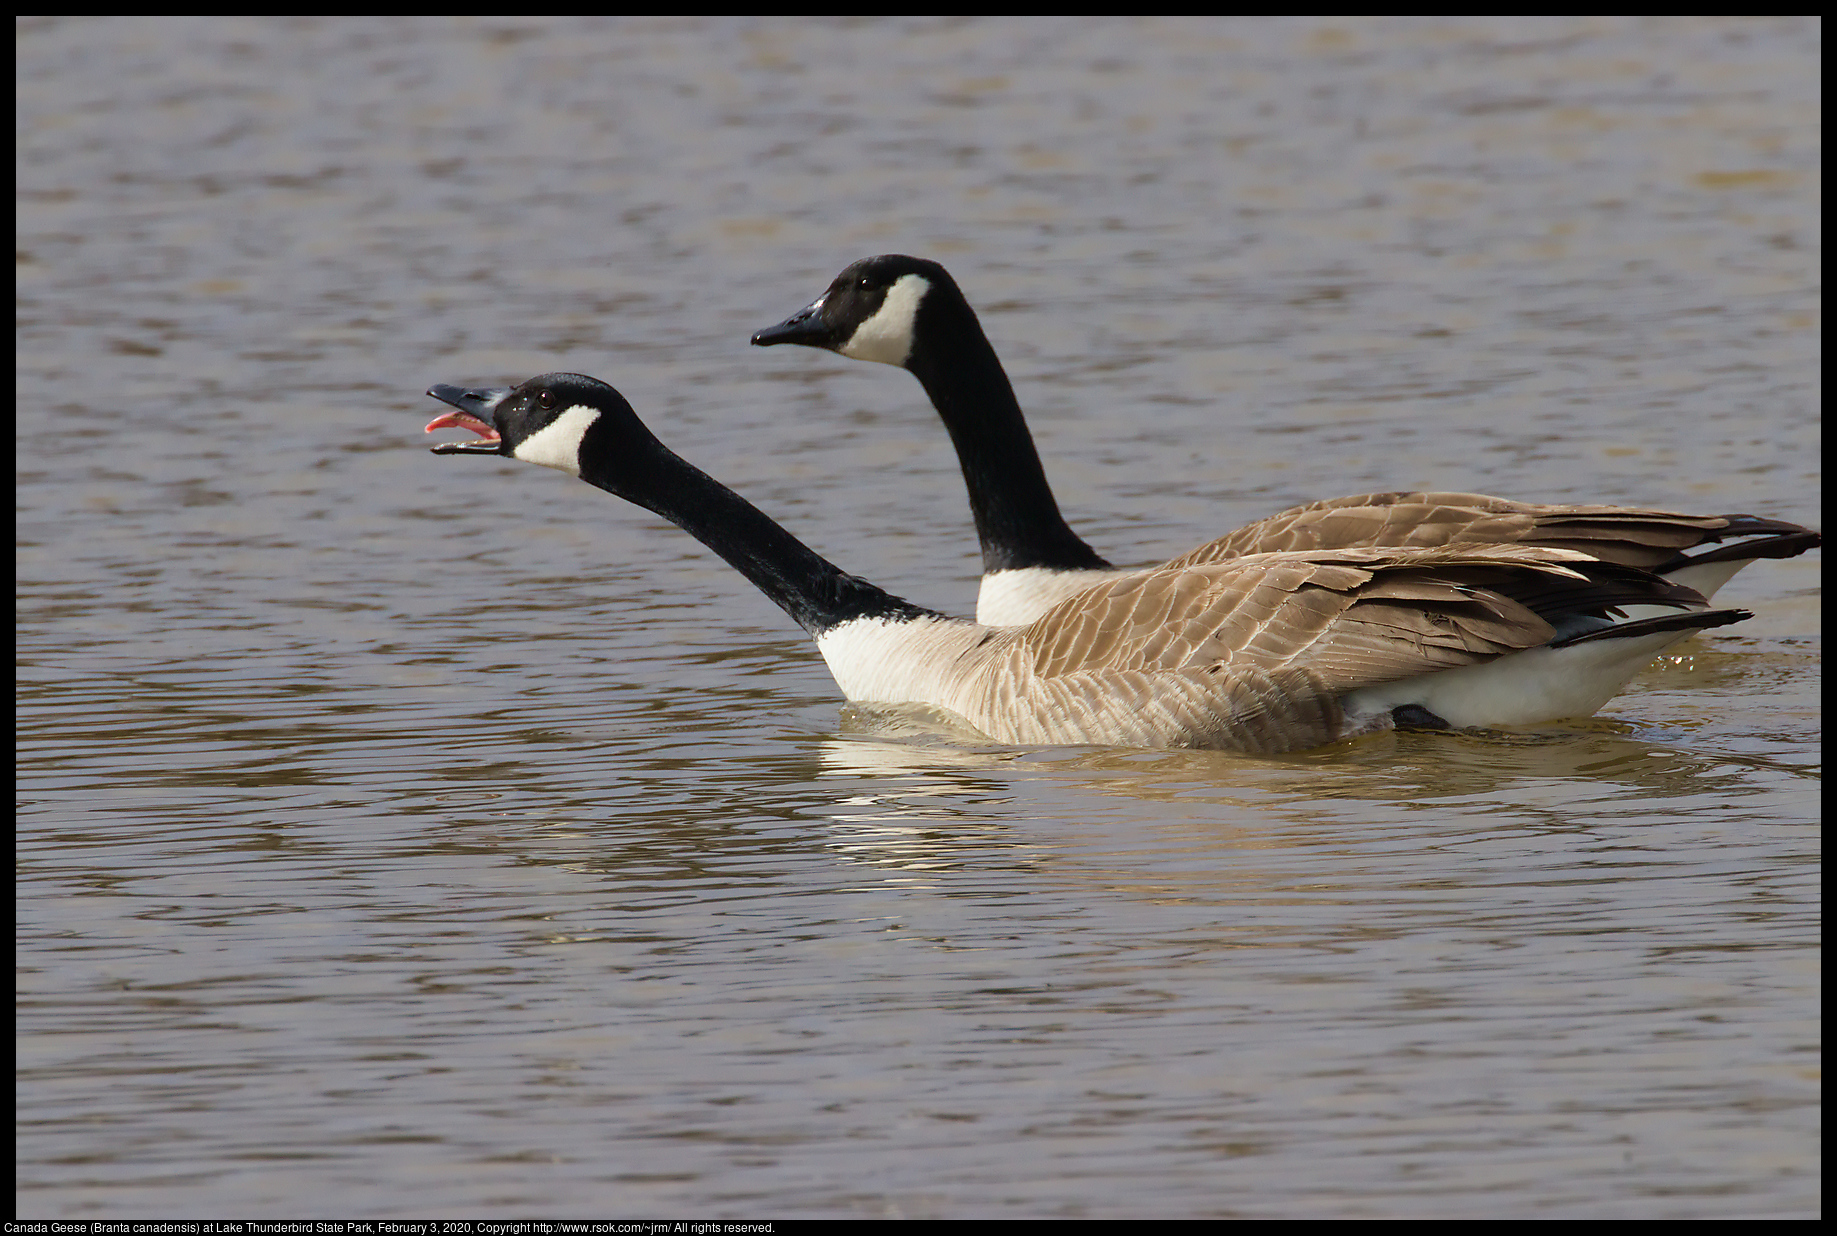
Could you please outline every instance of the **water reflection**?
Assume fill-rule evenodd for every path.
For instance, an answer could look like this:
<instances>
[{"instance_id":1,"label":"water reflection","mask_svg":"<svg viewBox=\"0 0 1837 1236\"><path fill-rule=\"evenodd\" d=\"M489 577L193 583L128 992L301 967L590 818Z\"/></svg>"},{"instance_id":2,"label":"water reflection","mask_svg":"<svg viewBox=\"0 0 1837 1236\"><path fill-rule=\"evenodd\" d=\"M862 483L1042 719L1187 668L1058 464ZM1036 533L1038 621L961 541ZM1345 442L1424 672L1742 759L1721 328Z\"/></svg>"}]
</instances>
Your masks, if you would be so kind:
<instances>
[{"instance_id":1,"label":"water reflection","mask_svg":"<svg viewBox=\"0 0 1837 1236\"><path fill-rule=\"evenodd\" d=\"M1779 777L1796 775L1790 768L1653 740L1631 723L1600 719L1525 734L1389 734L1331 750L1263 760L1214 752L1152 752L1103 749L981 750L941 745L934 736L856 734L819 744L822 778L849 783L824 811L831 849L901 877L973 866L1000 850L1005 860L1062 878L1092 862L1082 851L1123 844L1126 852L1183 853L1180 893L1160 875L1150 882L1160 896L1208 899L1290 895L1300 878L1316 901L1336 887L1357 897L1361 876L1346 884L1327 866L1296 868L1297 853L1331 865L1354 859L1360 872L1372 847L1510 845L1536 852L1545 836L1569 836L1584 854L1607 838L1642 851L1683 829L1693 840L1765 815ZM1137 886L1105 859L1100 887ZM1280 857L1264 871L1243 859L1256 852Z\"/></svg>"},{"instance_id":2,"label":"water reflection","mask_svg":"<svg viewBox=\"0 0 1837 1236\"><path fill-rule=\"evenodd\" d=\"M1600 717L1540 728L1537 732L1389 733L1314 751L1270 759L1210 751L1141 751L1103 748L973 749L914 739L914 732L934 737L953 733L948 727L894 726L904 740L857 719L858 736L822 744L823 774L914 781L913 793L977 795L994 786L972 775L982 769L1008 783L1018 777L1076 783L1095 792L1128 795L1148 800L1234 807L1338 798L1406 802L1472 800L1474 804L1512 805L1524 784L1573 782L1582 801L1608 809L1619 795L1650 801L1737 792L1750 769L1798 773L1792 764L1696 750L1641 737L1647 727Z\"/></svg>"}]
</instances>

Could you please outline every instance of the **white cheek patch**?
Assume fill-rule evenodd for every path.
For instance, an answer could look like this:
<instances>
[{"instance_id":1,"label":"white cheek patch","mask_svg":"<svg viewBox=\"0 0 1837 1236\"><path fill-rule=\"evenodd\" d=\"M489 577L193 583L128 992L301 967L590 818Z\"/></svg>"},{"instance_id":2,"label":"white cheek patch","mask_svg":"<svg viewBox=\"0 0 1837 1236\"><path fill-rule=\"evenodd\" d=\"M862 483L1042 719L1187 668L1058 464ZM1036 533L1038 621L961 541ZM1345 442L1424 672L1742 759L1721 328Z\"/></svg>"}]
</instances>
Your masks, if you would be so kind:
<instances>
[{"instance_id":1,"label":"white cheek patch","mask_svg":"<svg viewBox=\"0 0 1837 1236\"><path fill-rule=\"evenodd\" d=\"M928 280L917 274L906 274L888 288L881 307L873 316L859 326L852 335L838 350L842 355L854 359L903 366L911 353L917 309L931 285Z\"/></svg>"},{"instance_id":2,"label":"white cheek patch","mask_svg":"<svg viewBox=\"0 0 1837 1236\"><path fill-rule=\"evenodd\" d=\"M579 456L582 439L601 414L599 409L584 405L574 405L564 411L546 426L517 445L511 454L519 460L560 470L578 478L580 474Z\"/></svg>"}]
</instances>

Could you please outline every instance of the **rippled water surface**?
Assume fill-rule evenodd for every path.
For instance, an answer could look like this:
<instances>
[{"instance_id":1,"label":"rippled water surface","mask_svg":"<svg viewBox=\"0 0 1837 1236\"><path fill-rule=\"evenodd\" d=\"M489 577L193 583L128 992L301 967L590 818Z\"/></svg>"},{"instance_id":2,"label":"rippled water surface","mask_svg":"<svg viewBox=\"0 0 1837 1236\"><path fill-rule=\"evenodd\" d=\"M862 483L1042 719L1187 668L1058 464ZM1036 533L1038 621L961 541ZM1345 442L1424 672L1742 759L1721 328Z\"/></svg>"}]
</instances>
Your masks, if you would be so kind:
<instances>
[{"instance_id":1,"label":"rippled water surface","mask_svg":"<svg viewBox=\"0 0 1837 1236\"><path fill-rule=\"evenodd\" d=\"M1293 502L1375 489L1425 487L1818 519L1819 24L1812 19L568 20L36 18L18 26L18 1213L30 1217L1805 1217L1818 1213L1819 555L1755 566L1722 595L1759 616L1683 644L1594 719L1512 737L1392 736L1287 758L978 746L844 707L808 641L718 560L662 521L554 472L425 452L430 382L501 383L572 368L616 383L663 438L850 569L941 609L971 609L977 561L954 458L915 381L891 369L746 340L810 299L851 259L896 250L945 261L1003 353L1070 519L1116 561L1153 561Z\"/></svg>"}]
</instances>

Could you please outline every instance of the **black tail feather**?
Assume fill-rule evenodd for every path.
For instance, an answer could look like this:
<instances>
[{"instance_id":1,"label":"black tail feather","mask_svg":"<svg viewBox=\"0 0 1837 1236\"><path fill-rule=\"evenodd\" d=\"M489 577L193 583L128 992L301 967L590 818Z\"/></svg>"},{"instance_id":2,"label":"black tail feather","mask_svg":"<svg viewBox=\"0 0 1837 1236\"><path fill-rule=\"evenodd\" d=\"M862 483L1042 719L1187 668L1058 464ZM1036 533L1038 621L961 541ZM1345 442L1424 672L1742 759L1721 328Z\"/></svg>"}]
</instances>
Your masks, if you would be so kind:
<instances>
[{"instance_id":1,"label":"black tail feather","mask_svg":"<svg viewBox=\"0 0 1837 1236\"><path fill-rule=\"evenodd\" d=\"M1548 647L1559 648L1596 640L1624 638L1669 631L1715 628L1746 620L1754 616L1751 611L1736 609L1694 610L1636 620L1580 633L1553 641Z\"/></svg>"}]
</instances>

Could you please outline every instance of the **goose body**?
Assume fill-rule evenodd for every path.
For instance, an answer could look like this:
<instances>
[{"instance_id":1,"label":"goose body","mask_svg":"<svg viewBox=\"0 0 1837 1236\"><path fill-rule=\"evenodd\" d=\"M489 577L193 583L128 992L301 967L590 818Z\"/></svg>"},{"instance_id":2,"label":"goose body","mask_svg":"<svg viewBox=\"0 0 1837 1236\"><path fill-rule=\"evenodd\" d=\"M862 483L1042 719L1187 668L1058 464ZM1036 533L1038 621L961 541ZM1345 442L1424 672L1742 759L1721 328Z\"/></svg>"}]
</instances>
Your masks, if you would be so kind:
<instances>
[{"instance_id":1,"label":"goose body","mask_svg":"<svg viewBox=\"0 0 1837 1236\"><path fill-rule=\"evenodd\" d=\"M1111 565L1071 530L1058 510L1013 389L973 310L949 273L937 263L895 254L861 260L844 270L821 297L785 321L752 336L756 345L798 343L907 369L923 384L957 449L981 545L984 572L976 611L980 622L995 625L1030 622L1058 603L1129 569ZM1283 511L1196 548L1179 561L1222 561L1267 552L1505 544L1572 549L1598 559L1654 571L1708 596L1757 558L1793 556L1819 543L1819 534L1796 524L1741 514L1703 516L1603 505L1542 505L1466 493L1397 492L1330 499Z\"/></svg>"},{"instance_id":2,"label":"goose body","mask_svg":"<svg viewBox=\"0 0 1837 1236\"><path fill-rule=\"evenodd\" d=\"M868 704L920 704L948 711L1000 743L1219 748L1264 753L1301 749L1401 725L1467 727L1529 724L1594 712L1659 651L1694 631L1742 620L1745 611L1708 609L1697 591L1648 572L1561 548L1528 545L1308 550L1252 554L1221 561L1180 560L1158 569L1114 575L1023 626L990 626L953 619L897 597L828 563L749 503L662 446L612 387L582 375L549 373L508 391L436 386L428 393L453 407L426 427L469 429L477 440L440 444L434 453L502 455L559 469L666 517L726 559L811 634L846 698ZM1627 619L1628 607L1650 608L1654 617Z\"/></svg>"}]
</instances>

